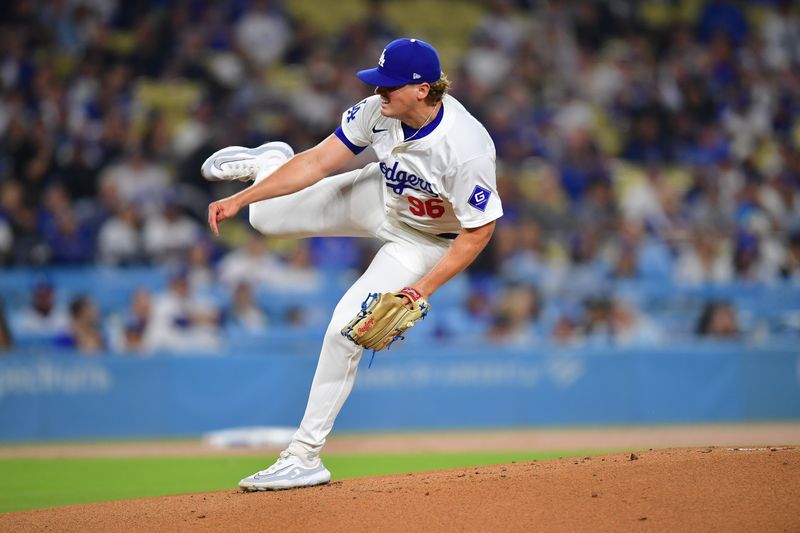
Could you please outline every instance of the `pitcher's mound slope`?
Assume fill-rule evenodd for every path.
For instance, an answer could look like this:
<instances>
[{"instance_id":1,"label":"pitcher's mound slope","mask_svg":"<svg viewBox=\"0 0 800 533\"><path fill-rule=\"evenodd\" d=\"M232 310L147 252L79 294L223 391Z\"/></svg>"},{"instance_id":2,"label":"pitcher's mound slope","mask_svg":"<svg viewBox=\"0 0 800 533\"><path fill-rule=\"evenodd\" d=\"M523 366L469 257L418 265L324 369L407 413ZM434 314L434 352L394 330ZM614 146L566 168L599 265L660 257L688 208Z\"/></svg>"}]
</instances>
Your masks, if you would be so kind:
<instances>
[{"instance_id":1,"label":"pitcher's mound slope","mask_svg":"<svg viewBox=\"0 0 800 533\"><path fill-rule=\"evenodd\" d=\"M332 482L329 486L268 493L242 493L236 490L65 507L0 515L0 531L161 531L190 530L223 531L468 531L796 531L800 530L800 448L776 446L751 448L705 448L640 451L593 457L510 464Z\"/></svg>"}]
</instances>

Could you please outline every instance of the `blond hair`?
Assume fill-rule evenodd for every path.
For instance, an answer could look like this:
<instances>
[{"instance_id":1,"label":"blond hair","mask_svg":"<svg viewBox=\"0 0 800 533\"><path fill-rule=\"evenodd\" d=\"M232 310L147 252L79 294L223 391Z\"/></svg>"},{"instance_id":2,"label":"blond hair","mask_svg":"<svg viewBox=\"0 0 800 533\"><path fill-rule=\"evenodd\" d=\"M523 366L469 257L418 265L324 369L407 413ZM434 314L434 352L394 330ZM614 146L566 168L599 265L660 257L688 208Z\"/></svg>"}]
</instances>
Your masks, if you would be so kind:
<instances>
[{"instance_id":1,"label":"blond hair","mask_svg":"<svg viewBox=\"0 0 800 533\"><path fill-rule=\"evenodd\" d=\"M449 91L451 83L445 74L442 72L440 79L430 84L430 88L426 99L429 103L434 104L440 102L445 94Z\"/></svg>"}]
</instances>

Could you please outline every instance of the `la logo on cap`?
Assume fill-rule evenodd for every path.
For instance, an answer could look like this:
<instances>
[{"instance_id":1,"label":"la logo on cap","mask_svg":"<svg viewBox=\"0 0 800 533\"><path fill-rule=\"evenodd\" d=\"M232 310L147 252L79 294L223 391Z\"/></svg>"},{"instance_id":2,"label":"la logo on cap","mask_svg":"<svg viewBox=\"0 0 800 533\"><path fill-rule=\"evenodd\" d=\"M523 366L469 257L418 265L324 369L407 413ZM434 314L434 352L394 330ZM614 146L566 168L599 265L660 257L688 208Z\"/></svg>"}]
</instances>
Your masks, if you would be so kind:
<instances>
[{"instance_id":1,"label":"la logo on cap","mask_svg":"<svg viewBox=\"0 0 800 533\"><path fill-rule=\"evenodd\" d=\"M380 57L378 62L379 66L383 67L385 62L385 54L386 50L384 49Z\"/></svg>"}]
</instances>

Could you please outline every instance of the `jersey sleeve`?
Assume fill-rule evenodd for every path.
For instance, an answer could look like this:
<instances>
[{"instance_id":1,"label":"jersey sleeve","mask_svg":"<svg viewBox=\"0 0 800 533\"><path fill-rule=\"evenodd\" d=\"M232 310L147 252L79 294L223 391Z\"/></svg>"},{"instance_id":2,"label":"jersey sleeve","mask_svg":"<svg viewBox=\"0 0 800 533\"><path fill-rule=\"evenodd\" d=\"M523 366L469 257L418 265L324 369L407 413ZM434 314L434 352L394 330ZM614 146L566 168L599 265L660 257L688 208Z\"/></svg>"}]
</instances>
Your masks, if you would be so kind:
<instances>
[{"instance_id":1,"label":"jersey sleeve","mask_svg":"<svg viewBox=\"0 0 800 533\"><path fill-rule=\"evenodd\" d=\"M496 167L494 155L487 155L468 160L459 166L455 174L447 179L450 183L446 195L453 207L454 212L463 228L472 228L479 227L499 218L503 215L502 203L497 192L496 181Z\"/></svg>"},{"instance_id":2,"label":"jersey sleeve","mask_svg":"<svg viewBox=\"0 0 800 533\"><path fill-rule=\"evenodd\" d=\"M342 114L341 125L334 133L350 150L357 154L372 143L372 132L369 126L372 116L378 108L376 105L379 101L379 96L373 96L359 102L347 110Z\"/></svg>"}]
</instances>

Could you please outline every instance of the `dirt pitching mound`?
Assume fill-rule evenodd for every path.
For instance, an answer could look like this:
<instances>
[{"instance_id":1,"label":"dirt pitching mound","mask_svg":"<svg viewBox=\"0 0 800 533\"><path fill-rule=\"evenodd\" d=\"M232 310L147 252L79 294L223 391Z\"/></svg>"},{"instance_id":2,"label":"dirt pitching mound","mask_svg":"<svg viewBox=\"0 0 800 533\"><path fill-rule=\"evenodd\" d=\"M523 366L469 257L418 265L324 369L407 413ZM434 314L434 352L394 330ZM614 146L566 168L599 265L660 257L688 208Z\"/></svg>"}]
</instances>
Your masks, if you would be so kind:
<instances>
[{"instance_id":1,"label":"dirt pitching mound","mask_svg":"<svg viewBox=\"0 0 800 533\"><path fill-rule=\"evenodd\" d=\"M322 487L266 493L243 493L233 490L209 493L122 501L30 511L0 515L0 531L166 531L197 530L220 531L527 531L539 530L554 531L800 531L800 449L789 447L761 447L757 448L705 448L657 450L581 458L511 464L341 481Z\"/></svg>"}]
</instances>

